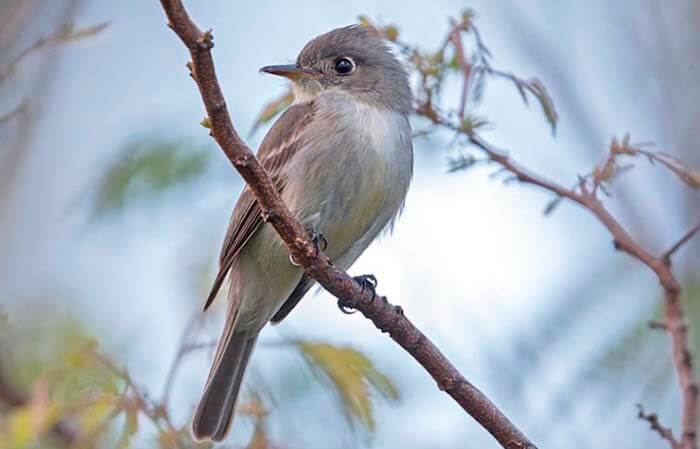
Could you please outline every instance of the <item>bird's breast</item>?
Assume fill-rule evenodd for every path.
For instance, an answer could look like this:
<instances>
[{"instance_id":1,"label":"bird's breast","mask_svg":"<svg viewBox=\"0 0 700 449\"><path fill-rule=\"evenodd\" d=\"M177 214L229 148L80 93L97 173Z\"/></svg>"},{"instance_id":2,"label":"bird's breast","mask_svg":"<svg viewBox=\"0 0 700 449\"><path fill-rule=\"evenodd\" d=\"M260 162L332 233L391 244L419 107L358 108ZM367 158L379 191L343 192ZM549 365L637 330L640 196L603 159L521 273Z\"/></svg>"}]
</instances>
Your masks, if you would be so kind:
<instances>
[{"instance_id":1,"label":"bird's breast","mask_svg":"<svg viewBox=\"0 0 700 449\"><path fill-rule=\"evenodd\" d=\"M329 242L330 257L336 257L369 233L374 237L394 218L402 206L412 174L413 157L409 124L407 118L401 114L388 110L375 108L348 100L321 106L318 115L316 135L318 140L310 139L308 146L300 156L299 179L304 180L293 187L299 192L290 192L290 199L301 220L316 228L325 235Z\"/></svg>"}]
</instances>

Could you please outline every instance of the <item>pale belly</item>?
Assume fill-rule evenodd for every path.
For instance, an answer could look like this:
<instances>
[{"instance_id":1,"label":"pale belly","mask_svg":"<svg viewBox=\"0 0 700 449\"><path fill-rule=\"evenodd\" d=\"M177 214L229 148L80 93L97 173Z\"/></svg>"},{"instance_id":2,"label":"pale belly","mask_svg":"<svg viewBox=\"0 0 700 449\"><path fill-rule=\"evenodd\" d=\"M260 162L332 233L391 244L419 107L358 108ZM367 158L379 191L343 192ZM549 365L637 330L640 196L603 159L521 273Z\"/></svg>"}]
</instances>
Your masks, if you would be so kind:
<instances>
[{"instance_id":1,"label":"pale belly","mask_svg":"<svg viewBox=\"0 0 700 449\"><path fill-rule=\"evenodd\" d=\"M375 117L363 111L360 117L344 116L353 126L338 124L337 132L328 132L323 141L306 149L307 153L293 161L287 173L288 181L282 194L284 201L303 224L323 234L328 243L326 252L340 268L347 269L376 237L396 216L402 206L412 173L412 154L409 123L404 117ZM236 286L241 301L239 320L261 328L287 299L300 280L304 271L290 263L288 249L270 225L266 223L239 255ZM334 125L325 125L332 131Z\"/></svg>"}]
</instances>

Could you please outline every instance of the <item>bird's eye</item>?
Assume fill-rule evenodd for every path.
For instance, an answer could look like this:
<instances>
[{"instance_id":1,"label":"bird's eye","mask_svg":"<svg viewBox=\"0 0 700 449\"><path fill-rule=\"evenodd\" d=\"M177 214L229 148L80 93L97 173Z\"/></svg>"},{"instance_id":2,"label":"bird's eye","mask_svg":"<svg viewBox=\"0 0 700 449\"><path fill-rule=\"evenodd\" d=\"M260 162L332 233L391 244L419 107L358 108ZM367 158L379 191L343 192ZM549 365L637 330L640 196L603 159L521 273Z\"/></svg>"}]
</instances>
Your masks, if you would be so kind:
<instances>
[{"instance_id":1,"label":"bird's eye","mask_svg":"<svg viewBox=\"0 0 700 449\"><path fill-rule=\"evenodd\" d=\"M337 74L344 75L350 74L354 70L355 66L354 62L348 58L341 58L336 60L334 68Z\"/></svg>"}]
</instances>

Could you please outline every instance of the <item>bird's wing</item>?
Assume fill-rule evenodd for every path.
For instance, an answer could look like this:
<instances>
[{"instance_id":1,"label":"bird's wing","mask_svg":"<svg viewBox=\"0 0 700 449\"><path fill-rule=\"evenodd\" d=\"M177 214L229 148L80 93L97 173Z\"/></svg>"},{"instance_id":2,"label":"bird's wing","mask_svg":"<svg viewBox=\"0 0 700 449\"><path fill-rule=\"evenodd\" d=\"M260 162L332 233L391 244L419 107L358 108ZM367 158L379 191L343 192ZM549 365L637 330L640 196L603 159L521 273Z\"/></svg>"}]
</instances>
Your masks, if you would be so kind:
<instances>
[{"instance_id":1,"label":"bird's wing","mask_svg":"<svg viewBox=\"0 0 700 449\"><path fill-rule=\"evenodd\" d=\"M313 102L291 106L285 111L273 125L261 143L257 156L261 163L270 174L281 193L283 191L287 180L284 178L283 169L291 159L305 144L304 133L312 119L315 112ZM204 311L210 306L217 294L233 263L242 249L263 223L260 208L251 190L246 186L242 192L233 211L220 255L219 264L219 270L205 305Z\"/></svg>"}]
</instances>

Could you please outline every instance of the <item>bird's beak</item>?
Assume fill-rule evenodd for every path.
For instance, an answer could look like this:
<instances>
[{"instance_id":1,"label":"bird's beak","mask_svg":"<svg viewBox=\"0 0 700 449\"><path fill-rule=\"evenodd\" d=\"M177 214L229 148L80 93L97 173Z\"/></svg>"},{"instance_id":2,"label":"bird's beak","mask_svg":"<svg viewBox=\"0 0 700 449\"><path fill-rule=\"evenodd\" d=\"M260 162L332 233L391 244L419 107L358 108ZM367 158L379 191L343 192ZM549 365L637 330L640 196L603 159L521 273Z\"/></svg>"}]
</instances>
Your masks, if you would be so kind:
<instances>
[{"instance_id":1,"label":"bird's beak","mask_svg":"<svg viewBox=\"0 0 700 449\"><path fill-rule=\"evenodd\" d=\"M285 65L274 65L262 67L259 72L263 72L292 79L298 79L304 76L311 75L310 71L297 66L296 64L289 64Z\"/></svg>"}]
</instances>

